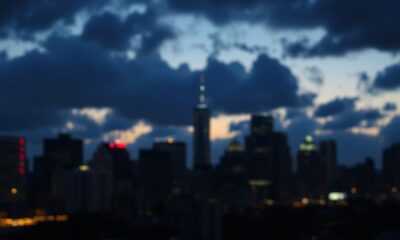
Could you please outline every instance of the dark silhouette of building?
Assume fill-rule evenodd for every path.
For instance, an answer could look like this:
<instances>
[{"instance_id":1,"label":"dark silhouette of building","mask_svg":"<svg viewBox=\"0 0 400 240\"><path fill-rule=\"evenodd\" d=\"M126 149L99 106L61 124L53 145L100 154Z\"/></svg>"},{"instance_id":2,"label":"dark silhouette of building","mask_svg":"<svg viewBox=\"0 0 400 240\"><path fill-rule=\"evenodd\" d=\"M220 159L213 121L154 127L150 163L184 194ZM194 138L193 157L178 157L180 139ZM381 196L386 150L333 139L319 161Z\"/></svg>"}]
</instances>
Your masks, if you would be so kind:
<instances>
[{"instance_id":1,"label":"dark silhouette of building","mask_svg":"<svg viewBox=\"0 0 400 240\"><path fill-rule=\"evenodd\" d=\"M108 143L102 143L98 148L94 154L91 162L91 166L96 170L102 170L108 172L112 178L115 183L127 181L131 181L132 175L132 165L129 153L126 148L126 144L122 143L117 143L112 142Z\"/></svg>"},{"instance_id":2,"label":"dark silhouette of building","mask_svg":"<svg viewBox=\"0 0 400 240\"><path fill-rule=\"evenodd\" d=\"M279 132L274 132L274 122L272 116L253 115L250 122L251 128L250 130L251 134L247 136L245 141L246 145L246 154L249 182L258 199L272 198L273 199L281 199L289 197L290 193L292 173L292 158L290 149L288 143L286 134Z\"/></svg>"},{"instance_id":3,"label":"dark silhouette of building","mask_svg":"<svg viewBox=\"0 0 400 240\"><path fill-rule=\"evenodd\" d=\"M168 227L173 230L175 239L190 240L218 240L222 239L223 209L217 202L212 199L205 199L193 197L194 196L183 192L174 192L167 201L166 220Z\"/></svg>"},{"instance_id":4,"label":"dark silhouette of building","mask_svg":"<svg viewBox=\"0 0 400 240\"><path fill-rule=\"evenodd\" d=\"M247 164L246 153L242 147L239 141L235 140L233 140L226 148L224 154L221 158L220 160L219 169L223 171L235 174L243 174L247 173Z\"/></svg>"},{"instance_id":5,"label":"dark silhouette of building","mask_svg":"<svg viewBox=\"0 0 400 240\"><path fill-rule=\"evenodd\" d=\"M133 177L133 162L130 157L126 144L118 142L101 143L100 145L94 154L90 165L92 170L99 174L104 174L107 178L111 179L112 205L112 210L115 215L122 217L126 217L130 215L133 207L134 192Z\"/></svg>"},{"instance_id":6,"label":"dark silhouette of building","mask_svg":"<svg viewBox=\"0 0 400 240\"><path fill-rule=\"evenodd\" d=\"M272 165L273 170L272 177L272 187L273 197L278 199L282 201L290 199L292 192L293 161L291 151L288 143L287 134L280 132L274 132L273 135L272 148L273 152Z\"/></svg>"},{"instance_id":7,"label":"dark silhouette of building","mask_svg":"<svg viewBox=\"0 0 400 240\"><path fill-rule=\"evenodd\" d=\"M377 193L378 189L378 177L376 171L374 162L372 158L367 157L364 162L357 164L353 166L347 167L342 166L340 169L340 184L342 192L347 192L349 196L356 197L354 196L361 197L370 197Z\"/></svg>"},{"instance_id":8,"label":"dark silhouette of building","mask_svg":"<svg viewBox=\"0 0 400 240\"><path fill-rule=\"evenodd\" d=\"M273 152L272 148L273 134L273 120L272 116L252 115L250 123L250 135L246 137L245 142L246 151L248 159L248 172L249 182L252 186L256 201L267 198L272 197L271 186L273 175Z\"/></svg>"},{"instance_id":9,"label":"dark silhouette of building","mask_svg":"<svg viewBox=\"0 0 400 240\"><path fill-rule=\"evenodd\" d=\"M210 111L206 103L205 96L205 92L204 77L202 76L200 83L200 96L199 103L194 110L193 123L194 130L193 135L193 164L195 170L203 170L211 168L210 153Z\"/></svg>"},{"instance_id":10,"label":"dark silhouette of building","mask_svg":"<svg viewBox=\"0 0 400 240\"><path fill-rule=\"evenodd\" d=\"M167 142L158 142L154 143L152 149L142 149L139 153L139 184L141 191L140 205L144 208L151 208L157 206L163 205L170 194L171 194L173 187L178 187L182 188L183 181L186 174L185 159L186 161L186 145L182 142L176 142L172 139L168 139Z\"/></svg>"},{"instance_id":11,"label":"dark silhouette of building","mask_svg":"<svg viewBox=\"0 0 400 240\"><path fill-rule=\"evenodd\" d=\"M172 161L172 169L173 181L174 185L177 185L182 186L185 182L186 176L187 178L186 157L186 145L184 142L176 141L172 138L169 138L165 141L158 141L153 144L153 149L165 152L168 152Z\"/></svg>"},{"instance_id":12,"label":"dark silhouette of building","mask_svg":"<svg viewBox=\"0 0 400 240\"><path fill-rule=\"evenodd\" d=\"M327 188L329 191L333 191L335 187L335 184L337 180L336 178L337 158L337 146L335 141L333 140L324 140L319 143L319 150L322 158L326 165L326 172L327 184L328 184Z\"/></svg>"},{"instance_id":13,"label":"dark silhouette of building","mask_svg":"<svg viewBox=\"0 0 400 240\"><path fill-rule=\"evenodd\" d=\"M241 206L247 206L251 204L251 190L249 185L248 170L248 162L247 155L241 145L237 140L233 140L226 148L224 154L220 159L220 163L217 169L218 171L218 195L222 203L226 205Z\"/></svg>"},{"instance_id":14,"label":"dark silhouette of building","mask_svg":"<svg viewBox=\"0 0 400 240\"><path fill-rule=\"evenodd\" d=\"M9 210L13 207L17 205L23 205L26 200L26 173L27 171L25 139L21 137L0 137L0 210Z\"/></svg>"},{"instance_id":15,"label":"dark silhouette of building","mask_svg":"<svg viewBox=\"0 0 400 240\"><path fill-rule=\"evenodd\" d=\"M299 197L303 197L315 199L324 198L327 190L326 177L326 165L322 158L318 146L314 142L312 136L306 136L304 140L300 145L299 150L297 156L297 189Z\"/></svg>"},{"instance_id":16,"label":"dark silhouette of building","mask_svg":"<svg viewBox=\"0 0 400 240\"><path fill-rule=\"evenodd\" d=\"M74 139L68 134L63 133L58 135L58 137L54 139L45 139L43 146L43 156L35 157L34 164L34 173L33 177L34 185L34 198L36 203L36 207L47 209L60 210L64 208L64 205L62 201L63 197L63 183L64 173L70 171L77 169L83 162L83 142L79 139Z\"/></svg>"},{"instance_id":17,"label":"dark silhouette of building","mask_svg":"<svg viewBox=\"0 0 400 240\"><path fill-rule=\"evenodd\" d=\"M390 146L383 150L383 171L384 185L386 189L386 190L395 189L399 189L400 187L400 143L397 143Z\"/></svg>"},{"instance_id":18,"label":"dark silhouette of building","mask_svg":"<svg viewBox=\"0 0 400 240\"><path fill-rule=\"evenodd\" d=\"M92 170L89 165L81 165L78 169L65 173L64 178L64 193L65 191L64 199L66 210L69 213L83 212L98 213L107 213L111 211L112 203L112 189L110 176L103 172Z\"/></svg>"},{"instance_id":19,"label":"dark silhouette of building","mask_svg":"<svg viewBox=\"0 0 400 240\"><path fill-rule=\"evenodd\" d=\"M82 140L78 139L74 139L68 134L59 134L56 139L45 139L44 142L43 155L45 159L45 165L49 167L55 169L69 170L76 169L83 163L83 144Z\"/></svg>"}]
</instances>

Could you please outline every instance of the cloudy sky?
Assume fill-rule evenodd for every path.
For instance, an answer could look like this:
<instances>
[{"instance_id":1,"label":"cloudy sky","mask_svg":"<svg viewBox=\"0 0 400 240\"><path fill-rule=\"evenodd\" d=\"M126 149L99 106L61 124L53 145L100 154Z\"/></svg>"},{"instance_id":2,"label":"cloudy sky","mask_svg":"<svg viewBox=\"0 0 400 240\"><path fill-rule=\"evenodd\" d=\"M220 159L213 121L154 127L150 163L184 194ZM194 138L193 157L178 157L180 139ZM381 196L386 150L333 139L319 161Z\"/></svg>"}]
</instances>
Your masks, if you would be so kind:
<instances>
[{"instance_id":1,"label":"cloudy sky","mask_svg":"<svg viewBox=\"0 0 400 240\"><path fill-rule=\"evenodd\" d=\"M224 148L234 137L241 141L248 131L248 120L251 113L272 113L275 117L277 130L287 132L294 154L303 136L310 133L318 139L332 138L337 140L339 149L339 163L352 164L362 161L367 156L373 156L380 167L381 148L400 140L400 58L398 53L400 49L400 2L396 0L192 0L86 0L15 0L0 2L0 134L5 135L22 135L27 137L30 156L40 154L42 139L66 131L85 140L85 155L88 160L99 142L117 139L127 143L134 158L139 148L149 147L154 139L170 136L188 143L190 154L192 109L197 100L197 85L202 71L206 79L208 103L213 113L211 135L213 142L213 161L217 162Z\"/></svg>"}]
</instances>

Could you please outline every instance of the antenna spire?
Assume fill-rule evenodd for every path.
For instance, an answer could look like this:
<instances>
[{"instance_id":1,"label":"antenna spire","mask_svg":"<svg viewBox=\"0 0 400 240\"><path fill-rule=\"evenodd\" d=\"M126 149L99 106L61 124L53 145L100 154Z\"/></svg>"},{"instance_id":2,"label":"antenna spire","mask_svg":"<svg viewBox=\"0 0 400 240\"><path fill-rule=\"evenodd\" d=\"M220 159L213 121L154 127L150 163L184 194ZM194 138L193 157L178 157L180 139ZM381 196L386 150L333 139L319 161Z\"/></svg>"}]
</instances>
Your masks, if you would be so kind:
<instances>
[{"instance_id":1,"label":"antenna spire","mask_svg":"<svg viewBox=\"0 0 400 240\"><path fill-rule=\"evenodd\" d=\"M205 86L205 82L204 71L202 71L200 77L200 83L199 88L200 92L199 97L199 103L202 104L206 104L205 93L206 89Z\"/></svg>"}]
</instances>

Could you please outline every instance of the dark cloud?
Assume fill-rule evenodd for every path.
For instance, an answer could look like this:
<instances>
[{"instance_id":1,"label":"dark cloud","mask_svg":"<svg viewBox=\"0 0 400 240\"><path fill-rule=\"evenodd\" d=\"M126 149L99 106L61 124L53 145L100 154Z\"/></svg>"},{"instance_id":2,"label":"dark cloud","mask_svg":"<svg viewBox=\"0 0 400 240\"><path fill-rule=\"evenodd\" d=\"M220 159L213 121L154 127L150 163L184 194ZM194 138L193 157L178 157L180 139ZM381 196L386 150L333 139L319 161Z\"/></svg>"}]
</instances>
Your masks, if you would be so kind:
<instances>
[{"instance_id":1,"label":"dark cloud","mask_svg":"<svg viewBox=\"0 0 400 240\"><path fill-rule=\"evenodd\" d=\"M210 1L182 0L169 0L170 7L177 11L204 15L217 24L224 24L239 20L262 23L277 29L312 29L321 28L327 33L320 40L313 44L308 41L300 40L286 46L286 52L293 56L315 56L342 55L350 51L373 48L385 51L398 51L400 47L400 30L394 26L400 25L400 18L397 11L400 7L400 3L396 0L388 0L384 2L368 0L355 0L350 2L345 0L328 0L318 1L296 0L252 0L248 1L238 0Z\"/></svg>"},{"instance_id":2,"label":"dark cloud","mask_svg":"<svg viewBox=\"0 0 400 240\"><path fill-rule=\"evenodd\" d=\"M324 129L333 130L345 130L353 127L360 126L360 125L364 120L366 124L366 126L370 127L379 119L383 117L383 116L378 110L374 109L370 109L368 110L359 110L347 111L339 115L338 115L331 120L326 123L323 127Z\"/></svg>"},{"instance_id":3,"label":"dark cloud","mask_svg":"<svg viewBox=\"0 0 400 240\"><path fill-rule=\"evenodd\" d=\"M161 124L184 125L191 123L191 111L196 102L196 91L200 72L192 71L184 65L176 69L172 68L157 55L141 55L133 60L111 55L103 48L89 41L84 41L78 37L70 38L51 38L44 46L46 51L42 53L34 51L19 58L10 60L0 65L0 78L2 79L0 91L0 107L3 112L8 112L8 118L1 121L0 129L41 127L51 123L58 124L57 117L62 112L73 108L96 107L111 107L121 116L130 119L144 119ZM265 111L284 106L299 107L311 102L312 96L298 94L298 80L289 69L277 60L261 54L254 63L250 72L246 73L240 63L225 64L213 58L209 59L204 72L206 80L208 100L214 112L236 113ZM22 121L19 125L17 120L26 118L32 121Z\"/></svg>"},{"instance_id":4,"label":"dark cloud","mask_svg":"<svg viewBox=\"0 0 400 240\"><path fill-rule=\"evenodd\" d=\"M207 0L203 1L191 0L168 0L166 5L169 6L166 13L171 15L175 12L197 14L205 16L216 24L226 24L236 21L246 21L252 23L262 23L276 29L286 29L295 30L319 28L325 30L325 35L315 43L302 39L292 42L286 42L285 49L288 54L294 56L315 56L342 55L350 51L372 48L385 51L396 52L400 49L400 30L394 26L399 26L400 18L396 10L400 8L400 3L396 0L388 0L384 2L356 0L350 2L345 0L329 0L319 1L297 0L227 0L215 1ZM50 1L44 0L16 0L12 1L4 1L0 5L0 24L3 32L30 32L38 30L46 30L59 21L70 22L77 13L85 10L91 13L103 8L112 3L104 0L97 1L91 0L87 1L71 0ZM171 37L171 32L166 28L160 28L145 37L150 47L159 45L159 39ZM115 22L105 22L107 32L117 31L122 24ZM123 41L123 37L109 37L105 43L114 47L116 42ZM146 2L146 6L163 9L164 3ZM262 50L237 43L237 47L247 51ZM121 5L144 1L126 1L120 0ZM158 17L165 14L165 12L157 12Z\"/></svg>"},{"instance_id":5,"label":"dark cloud","mask_svg":"<svg viewBox=\"0 0 400 240\"><path fill-rule=\"evenodd\" d=\"M395 64L385 68L385 69L379 72L371 84L370 89L372 91L377 91L381 90L388 91L395 90L399 89L400 85L400 64Z\"/></svg>"},{"instance_id":6,"label":"dark cloud","mask_svg":"<svg viewBox=\"0 0 400 240\"><path fill-rule=\"evenodd\" d=\"M315 56L342 55L350 51L353 51L371 48L392 52L397 52L400 47L400 32L394 26L399 25L400 19L396 9L400 8L400 3L395 0L389 0L384 3L377 1L366 1L358 0L349 2L344 0L310 1L305 1L300 0L293 1L272 11L272 15L269 19L271 20L271 24L277 27L299 28L312 28L321 27L327 32L320 40L313 44L307 41L301 40L294 42L291 47L286 47L287 53L293 56Z\"/></svg>"},{"instance_id":7,"label":"dark cloud","mask_svg":"<svg viewBox=\"0 0 400 240\"><path fill-rule=\"evenodd\" d=\"M385 111L389 111L387 112L391 111L395 111L397 110L397 106L396 103L392 102L386 102L384 105L383 110Z\"/></svg>"},{"instance_id":8,"label":"dark cloud","mask_svg":"<svg viewBox=\"0 0 400 240\"><path fill-rule=\"evenodd\" d=\"M163 26L157 23L157 14L153 11L149 9L144 13L134 13L124 19L113 13L107 12L93 16L86 24L82 36L85 39L92 40L111 50L125 50L130 47L130 40L135 36L140 38L141 45L139 49L136 49L142 54L147 54L158 49L163 42L168 39L173 38L175 34L172 29L166 26Z\"/></svg>"},{"instance_id":9,"label":"dark cloud","mask_svg":"<svg viewBox=\"0 0 400 240\"><path fill-rule=\"evenodd\" d=\"M82 10L90 10L97 9L104 5L108 2L103 0L98 1L90 0L86 1L74 0L62 0L58 1L38 0L14 0L12 1L1 1L0 6L0 29L7 32L10 31L16 33L20 33L24 35L29 35L30 32L46 30L52 26L55 23L59 21L64 21L71 22L76 13Z\"/></svg>"},{"instance_id":10,"label":"dark cloud","mask_svg":"<svg viewBox=\"0 0 400 240\"><path fill-rule=\"evenodd\" d=\"M258 112L271 110L278 107L291 106L298 107L312 102L314 95L310 94L302 95L298 94L298 80L292 73L289 68L283 65L277 60L263 54L258 57L253 64L249 74L237 74L242 68L238 69L239 63L231 64L225 64L213 58L209 59L205 73L208 84L208 91L210 94L210 103L216 111L228 113Z\"/></svg>"},{"instance_id":11,"label":"dark cloud","mask_svg":"<svg viewBox=\"0 0 400 240\"><path fill-rule=\"evenodd\" d=\"M332 101L318 106L314 113L314 116L319 117L326 117L330 116L337 115L347 110L355 108L354 107L355 103L357 100L357 98L337 98Z\"/></svg>"},{"instance_id":12,"label":"dark cloud","mask_svg":"<svg viewBox=\"0 0 400 240\"><path fill-rule=\"evenodd\" d=\"M104 14L97 16L92 17L86 24L83 31L82 37L86 39L98 41L102 45L107 48L121 50L125 49L129 47L129 42L132 35L133 30L133 26L129 21L120 19L121 18L111 13L104 13Z\"/></svg>"},{"instance_id":13,"label":"dark cloud","mask_svg":"<svg viewBox=\"0 0 400 240\"><path fill-rule=\"evenodd\" d=\"M326 123L324 126L325 129L336 130L341 130L350 128L356 126L360 123L361 119L361 116L356 112L348 112L348 113L340 115L340 116Z\"/></svg>"},{"instance_id":14,"label":"dark cloud","mask_svg":"<svg viewBox=\"0 0 400 240\"><path fill-rule=\"evenodd\" d=\"M157 26L159 27L155 27L151 32L147 30L145 34L142 35L141 47L140 47L139 51L139 55L148 54L153 52L153 51L158 49L165 40L171 39L175 37L175 34L172 29L165 26Z\"/></svg>"}]
</instances>

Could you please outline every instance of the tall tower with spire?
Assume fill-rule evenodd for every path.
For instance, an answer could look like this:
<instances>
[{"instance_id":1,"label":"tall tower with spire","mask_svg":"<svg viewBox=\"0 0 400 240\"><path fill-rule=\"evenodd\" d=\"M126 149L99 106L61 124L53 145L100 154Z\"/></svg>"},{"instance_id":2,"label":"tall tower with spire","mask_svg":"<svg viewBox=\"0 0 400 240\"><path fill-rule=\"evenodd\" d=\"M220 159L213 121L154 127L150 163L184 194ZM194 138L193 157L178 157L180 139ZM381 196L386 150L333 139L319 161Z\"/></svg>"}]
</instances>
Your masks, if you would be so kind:
<instances>
[{"instance_id":1,"label":"tall tower with spire","mask_svg":"<svg viewBox=\"0 0 400 240\"><path fill-rule=\"evenodd\" d=\"M200 77L199 92L199 102L194 110L193 124L194 128L193 139L193 165L195 170L203 170L211 168L210 157L210 111L206 103L206 93L204 73L202 73Z\"/></svg>"}]
</instances>

